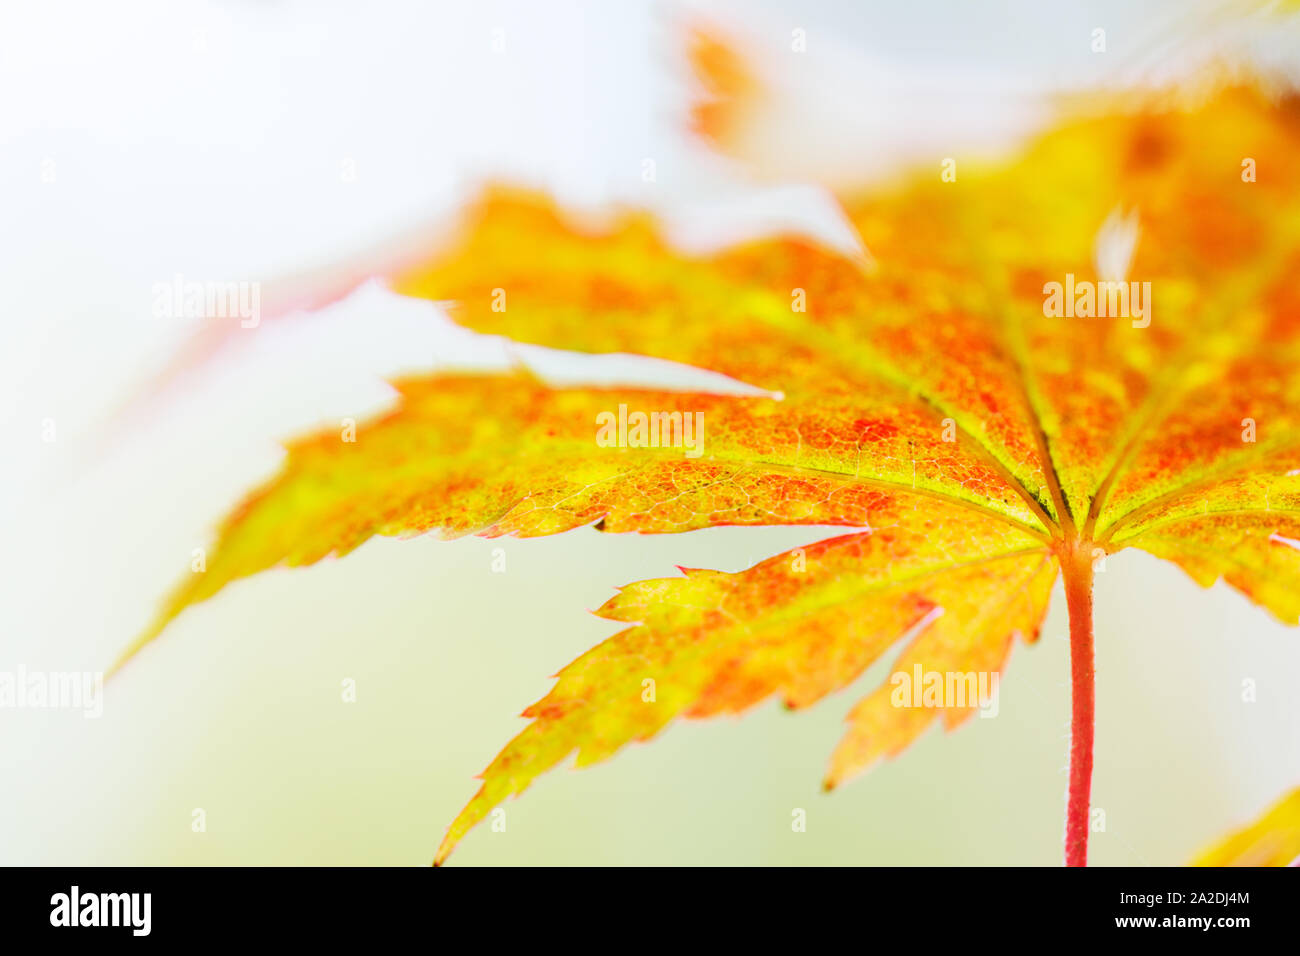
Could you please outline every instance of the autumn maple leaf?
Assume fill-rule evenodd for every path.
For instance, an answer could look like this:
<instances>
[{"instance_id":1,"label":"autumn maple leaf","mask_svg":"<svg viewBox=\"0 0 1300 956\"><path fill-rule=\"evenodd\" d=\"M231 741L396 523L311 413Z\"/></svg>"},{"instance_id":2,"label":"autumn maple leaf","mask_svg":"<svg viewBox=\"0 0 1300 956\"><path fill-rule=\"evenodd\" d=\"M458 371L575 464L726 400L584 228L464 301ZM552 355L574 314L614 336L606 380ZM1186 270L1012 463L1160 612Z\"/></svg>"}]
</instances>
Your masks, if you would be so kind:
<instances>
[{"instance_id":1,"label":"autumn maple leaf","mask_svg":"<svg viewBox=\"0 0 1300 956\"><path fill-rule=\"evenodd\" d=\"M1300 617L1300 286L1300 100L1241 84L1193 104L1171 97L1130 111L1065 121L1004 165L948 175L937 163L883 189L839 194L872 263L799 237L764 238L705 257L674 250L648 215L630 212L599 228L576 225L542 195L493 189L472 208L458 243L392 279L398 292L445 302L466 328L566 350L639 353L711 370L769 391L765 396L552 386L528 374L433 374L399 381L400 403L344 440L333 430L292 443L281 473L246 499L225 522L205 573L188 576L128 657L184 610L248 574L347 553L374 535L547 535L593 524L607 532L670 533L724 525L831 525L853 530L732 573L702 570L628 585L595 613L628 626L563 669L552 692L523 712L531 721L485 770L482 787L450 827L435 863L493 808L573 753L581 767L654 735L674 719L740 712L776 694L798 709L848 685L905 637L894 672L956 678L1000 673L1013 640L1035 641L1058 575L1070 610L1073 702L1066 863L1085 863L1092 757L1094 564L1129 546L1172 560L1205 586L1221 578L1289 625ZM854 706L825 781L831 788L905 748L937 719L951 729L975 713L976 693L899 703L892 680ZM724 113L725 96L696 116L708 135L741 135L744 116ZM749 90L748 80L718 53L732 88Z\"/></svg>"}]
</instances>

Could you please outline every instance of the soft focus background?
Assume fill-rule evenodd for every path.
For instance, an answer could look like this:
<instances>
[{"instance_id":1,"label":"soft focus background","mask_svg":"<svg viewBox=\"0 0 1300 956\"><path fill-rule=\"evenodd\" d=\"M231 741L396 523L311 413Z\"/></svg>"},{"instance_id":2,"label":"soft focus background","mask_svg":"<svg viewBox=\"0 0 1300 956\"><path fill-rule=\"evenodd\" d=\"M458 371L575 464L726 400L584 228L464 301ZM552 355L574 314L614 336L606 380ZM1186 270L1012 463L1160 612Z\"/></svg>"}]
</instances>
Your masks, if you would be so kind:
<instances>
[{"instance_id":1,"label":"soft focus background","mask_svg":"<svg viewBox=\"0 0 1300 956\"><path fill-rule=\"evenodd\" d=\"M700 245L783 226L846 241L829 201L809 185L748 182L683 132L690 85L682 59L683 27L702 12L784 50L794 27L808 31L803 78L859 76L819 106L870 171L914 157L1002 147L1042 119L1045 94L1187 75L1212 55L1287 63L1295 52L1249 4L988 2L612 3L48 2L0 8L0 671L102 670L145 623L230 504L277 468L280 438L385 406L383 376L445 364L501 364L514 354L567 377L656 379L656 364L547 356L454 330L431 303L403 301L372 285L316 316L246 330L220 360L124 416L121 407L173 354L192 326L151 316L153 282L257 279L319 265L439 217L492 177L546 186L574 205L626 200L659 208L683 243ZM624 582L673 573L673 564L735 569L823 534L792 529L719 529L665 537L601 535L587 528L546 540L372 541L343 561L261 575L190 611L109 686L101 720L66 711L0 709L0 864L424 864L488 760L522 725L516 714L550 687L547 675L618 628L587 614ZM928 735L908 753L831 796L818 788L847 709L885 670L797 716L770 703L743 719L683 724L590 770L553 772L507 808L506 832L480 828L458 849L454 864L1057 864L1060 860L1069 702L1064 600L1056 595L1039 646L1014 650L996 718ZM1171 565L1125 552L1097 580L1098 726L1094 804L1106 812L1106 832L1092 835L1091 860L1112 865L1175 864L1300 781L1300 638L1223 586L1202 592ZM1089 51L1093 28L1107 29L1107 53ZM807 833L791 832L793 809L807 810ZM1257 681L1258 702L1242 702L1242 680ZM356 680L357 702L341 702L342 680ZM193 809L206 811L207 832L191 831ZM642 182L643 159L655 159L657 181ZM504 549L505 573L492 571L494 548Z\"/></svg>"}]
</instances>

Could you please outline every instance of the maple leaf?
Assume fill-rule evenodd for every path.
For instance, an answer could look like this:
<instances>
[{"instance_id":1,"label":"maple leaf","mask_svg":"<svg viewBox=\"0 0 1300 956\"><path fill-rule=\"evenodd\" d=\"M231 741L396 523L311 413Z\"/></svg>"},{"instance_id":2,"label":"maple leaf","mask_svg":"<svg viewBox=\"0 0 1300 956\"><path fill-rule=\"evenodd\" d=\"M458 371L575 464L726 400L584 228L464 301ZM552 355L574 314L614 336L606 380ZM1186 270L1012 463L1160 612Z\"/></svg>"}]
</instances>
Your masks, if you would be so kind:
<instances>
[{"instance_id":1,"label":"maple leaf","mask_svg":"<svg viewBox=\"0 0 1300 956\"><path fill-rule=\"evenodd\" d=\"M1271 807L1258 819L1225 837L1196 856L1191 865L1216 867L1229 866L1300 866L1300 788L1296 788Z\"/></svg>"},{"instance_id":2,"label":"maple leaf","mask_svg":"<svg viewBox=\"0 0 1300 956\"><path fill-rule=\"evenodd\" d=\"M662 533L725 525L831 525L853 530L732 573L702 570L626 586L596 613L630 625L563 669L552 692L523 713L531 721L492 763L435 856L438 863L491 808L573 753L582 767L655 734L673 719L739 712L776 694L797 709L847 686L904 637L896 674L943 675L944 694L900 707L893 679L855 706L825 781L832 787L903 749L937 719L950 729L972 715L979 699L964 677L1000 673L1013 640L1035 641L1055 580L1062 575L1070 613L1073 709L1066 862L1085 862L1092 753L1092 592L1094 563L1129 546L1172 560L1205 586L1221 578L1290 625L1300 616L1300 390L1295 372L1300 336L1299 106L1295 97L1237 85L1192 106L1173 98L1130 111L1064 122L1003 166L965 169L953 181L930 168L881 190L839 195L874 264L797 236L761 239L711 255L685 255L668 244L649 215L629 212L599 229L571 222L545 196L493 189L472 209L458 245L392 279L398 292L447 302L465 328L565 350L640 353L712 370L770 391L768 397L551 386L527 374L436 374L399 381L399 404L343 442L333 430L292 443L281 473L245 500L225 522L205 574L188 577L126 657L157 636L175 616L244 575L347 553L374 535L547 535L594 523L604 531ZM1128 276L1140 281L1124 316L1087 316L1073 291ZM732 77L701 122L711 135L736 130L721 94L748 83ZM1046 315L1051 283L1068 284L1073 315ZM616 448L600 438L616 419ZM641 442L626 425L641 412Z\"/></svg>"}]
</instances>

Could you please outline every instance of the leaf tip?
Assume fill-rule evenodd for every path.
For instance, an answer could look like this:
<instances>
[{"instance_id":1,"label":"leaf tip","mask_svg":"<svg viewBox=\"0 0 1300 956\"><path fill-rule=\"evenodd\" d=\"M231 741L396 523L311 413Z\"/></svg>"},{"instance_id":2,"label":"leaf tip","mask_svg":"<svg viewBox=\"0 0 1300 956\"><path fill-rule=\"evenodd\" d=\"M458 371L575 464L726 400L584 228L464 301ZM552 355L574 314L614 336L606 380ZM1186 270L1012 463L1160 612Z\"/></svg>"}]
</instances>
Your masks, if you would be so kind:
<instances>
[{"instance_id":1,"label":"leaf tip","mask_svg":"<svg viewBox=\"0 0 1300 956\"><path fill-rule=\"evenodd\" d=\"M165 617L154 623L122 650L104 673L104 680L107 681L115 676L149 644L160 635L171 618Z\"/></svg>"}]
</instances>

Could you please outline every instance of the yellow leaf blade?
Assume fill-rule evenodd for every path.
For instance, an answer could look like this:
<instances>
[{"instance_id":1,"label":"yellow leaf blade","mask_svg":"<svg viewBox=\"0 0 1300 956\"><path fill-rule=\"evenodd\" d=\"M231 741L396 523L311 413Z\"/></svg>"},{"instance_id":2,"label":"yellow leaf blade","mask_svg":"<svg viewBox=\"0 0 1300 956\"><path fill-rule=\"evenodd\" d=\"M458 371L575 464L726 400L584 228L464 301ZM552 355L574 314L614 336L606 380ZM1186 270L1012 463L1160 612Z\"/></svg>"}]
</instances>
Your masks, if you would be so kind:
<instances>
[{"instance_id":1,"label":"yellow leaf blade","mask_svg":"<svg viewBox=\"0 0 1300 956\"><path fill-rule=\"evenodd\" d=\"M740 712L777 693L789 707L804 707L849 684L888 648L947 601L939 643L970 624L960 663L1000 668L1007 637L1018 625L1035 631L1044 608L1038 588L1032 610L1004 629L985 624L979 602L964 595L973 588L987 601L998 587L1024 588L1030 567L1049 587L1057 566L1042 542L1003 523L930 501L921 507L901 499L880 530L830 539L765 561L744 572L687 571L685 577L638 582L625 588L597 612L602 617L635 623L561 670L554 691L523 713L534 721L484 771L482 788L452 824L434 862L443 863L457 842L501 801L522 791L537 777L576 750L578 767L604 760L630 741L650 739L673 719ZM897 710L892 720L906 725L916 719L911 711Z\"/></svg>"},{"instance_id":2,"label":"yellow leaf blade","mask_svg":"<svg viewBox=\"0 0 1300 956\"><path fill-rule=\"evenodd\" d=\"M763 398L621 389L554 389L521 372L513 375L438 375L402 381L398 408L354 430L327 430L292 444L280 474L246 499L225 522L203 572L189 575L172 595L154 625L127 650L118 666L145 645L185 608L209 598L237 579L277 566L301 566L348 553L373 536L550 535L599 521L603 530L666 533L713 526L798 524L872 527L899 496L940 500L1006 520L1031 534L1046 535L1013 489L982 460L943 440L941 425L891 391L815 407ZM635 415L646 416L642 439L661 447L634 447ZM868 476L860 467L864 457L879 463Z\"/></svg>"},{"instance_id":3,"label":"yellow leaf blade","mask_svg":"<svg viewBox=\"0 0 1300 956\"><path fill-rule=\"evenodd\" d=\"M1015 636L1031 644L1037 637L1060 566L1053 556L1029 554L958 570L935 587L932 597L945 612L912 642L896 662L890 681L859 703L848 716L849 730L834 753L825 786L835 788L865 770L881 758L895 756L914 741L938 717L951 730L983 708L996 715L997 682ZM927 707L925 694L936 689L939 703Z\"/></svg>"},{"instance_id":4,"label":"yellow leaf blade","mask_svg":"<svg viewBox=\"0 0 1300 956\"><path fill-rule=\"evenodd\" d=\"M1289 793L1256 820L1236 831L1199 853L1192 862L1192 866L1211 867L1244 866L1291 866L1300 862L1300 787Z\"/></svg>"}]
</instances>

